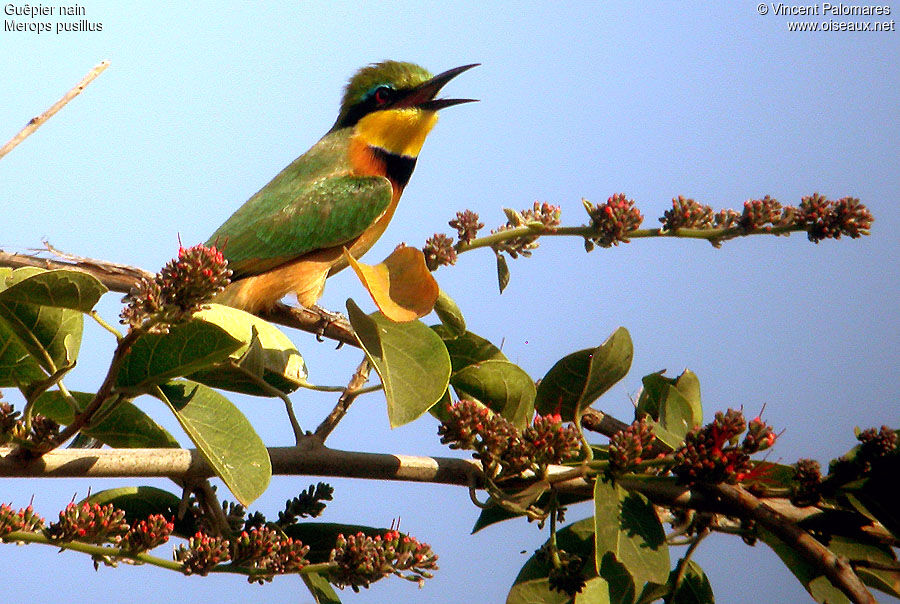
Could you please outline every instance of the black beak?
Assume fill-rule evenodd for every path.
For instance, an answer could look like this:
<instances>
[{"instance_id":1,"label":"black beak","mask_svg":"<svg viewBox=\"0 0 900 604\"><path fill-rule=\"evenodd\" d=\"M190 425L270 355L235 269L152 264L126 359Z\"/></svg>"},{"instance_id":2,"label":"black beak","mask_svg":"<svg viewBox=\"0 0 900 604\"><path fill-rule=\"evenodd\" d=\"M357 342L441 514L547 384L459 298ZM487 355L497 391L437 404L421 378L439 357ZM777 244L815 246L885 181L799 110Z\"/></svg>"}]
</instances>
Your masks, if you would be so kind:
<instances>
[{"instance_id":1,"label":"black beak","mask_svg":"<svg viewBox=\"0 0 900 604\"><path fill-rule=\"evenodd\" d=\"M479 65L475 63L453 68L435 76L411 90L401 99L396 102L394 106L399 107L416 107L428 110L435 111L454 105L471 102L476 102L476 99L438 99L434 98L449 81L461 73Z\"/></svg>"}]
</instances>

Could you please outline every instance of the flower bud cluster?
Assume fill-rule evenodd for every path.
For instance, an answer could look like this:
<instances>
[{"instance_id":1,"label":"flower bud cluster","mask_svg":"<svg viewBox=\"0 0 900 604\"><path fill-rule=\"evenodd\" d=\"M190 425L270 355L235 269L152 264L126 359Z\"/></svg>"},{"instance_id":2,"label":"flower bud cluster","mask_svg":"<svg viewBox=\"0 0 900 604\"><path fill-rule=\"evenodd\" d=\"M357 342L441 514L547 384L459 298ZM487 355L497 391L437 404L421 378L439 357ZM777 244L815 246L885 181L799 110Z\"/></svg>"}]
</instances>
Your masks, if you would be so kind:
<instances>
[{"instance_id":1,"label":"flower bud cluster","mask_svg":"<svg viewBox=\"0 0 900 604\"><path fill-rule=\"evenodd\" d=\"M64 542L77 540L81 542L98 544L111 543L118 543L123 536L128 532L130 527L125 520L125 512L109 504L102 506L95 503L84 502L79 504L74 502L68 504L64 510L59 513L59 521L49 525L45 531L46 536L51 540Z\"/></svg>"},{"instance_id":2,"label":"flower bud cluster","mask_svg":"<svg viewBox=\"0 0 900 604\"><path fill-rule=\"evenodd\" d=\"M763 199L745 201L743 208L743 212L737 222L741 229L747 232L757 229L777 224L780 220L782 216L782 206L778 201L767 195Z\"/></svg>"},{"instance_id":3,"label":"flower bud cluster","mask_svg":"<svg viewBox=\"0 0 900 604\"><path fill-rule=\"evenodd\" d=\"M427 268L432 271L436 270L440 266L452 265L456 263L457 257L457 253L454 247L453 238L443 233L435 233L432 237L428 238L422 250Z\"/></svg>"},{"instance_id":4,"label":"flower bud cluster","mask_svg":"<svg viewBox=\"0 0 900 604\"><path fill-rule=\"evenodd\" d=\"M800 459L794 465L794 473L790 499L793 504L799 507L815 505L820 500L821 494L822 478L820 464L816 461L812 459Z\"/></svg>"},{"instance_id":5,"label":"flower bud cluster","mask_svg":"<svg viewBox=\"0 0 900 604\"><path fill-rule=\"evenodd\" d=\"M809 240L815 242L828 238L839 239L843 234L854 239L868 234L874 219L869 211L857 198L845 197L833 202L817 193L802 198L799 207L784 206L768 195L761 199L744 202L742 213L728 208L714 214L710 207L680 196L674 199L672 209L666 211L660 221L663 225L664 230L671 231L681 228L697 228L738 229L745 234L754 231L769 231L778 227L800 227L807 231ZM720 245L722 240L712 240L714 245Z\"/></svg>"},{"instance_id":6,"label":"flower bud cluster","mask_svg":"<svg viewBox=\"0 0 900 604\"><path fill-rule=\"evenodd\" d=\"M478 214L470 210L456 213L456 218L449 221L449 225L453 228L457 229L459 241L463 243L468 243L476 238L478 231L484 227L484 223L480 222Z\"/></svg>"},{"instance_id":7,"label":"flower bud cluster","mask_svg":"<svg viewBox=\"0 0 900 604\"><path fill-rule=\"evenodd\" d=\"M322 514L326 507L325 501L333 501L334 488L325 482L320 482L315 485L311 485L299 495L291 500L287 500L283 511L279 511L277 525L283 527L295 523L297 518L316 517Z\"/></svg>"},{"instance_id":8,"label":"flower bud cluster","mask_svg":"<svg viewBox=\"0 0 900 604\"><path fill-rule=\"evenodd\" d=\"M518 212L513 210L505 210L508 219L506 224L490 232L496 233L524 226L530 223L539 223L551 230L560 225L561 210L558 206L547 203L534 202L532 208L528 208ZM506 252L511 258L515 259L520 255L524 257L530 257L533 250L539 247L538 239L539 234L522 236L500 242L491 246L496 253Z\"/></svg>"},{"instance_id":9,"label":"flower bud cluster","mask_svg":"<svg viewBox=\"0 0 900 604\"><path fill-rule=\"evenodd\" d=\"M179 247L178 258L172 260L152 279L142 279L123 300L128 304L121 314L121 322L136 328L149 321L161 328L184 320L228 285L232 272L227 267L227 261L217 248L197 245L190 248Z\"/></svg>"},{"instance_id":10,"label":"flower bud cluster","mask_svg":"<svg viewBox=\"0 0 900 604\"><path fill-rule=\"evenodd\" d=\"M826 482L827 486L839 486L858 479L868 475L876 468L887 462L892 462L900 467L898 443L898 438L896 432L887 426L883 426L878 430L872 428L859 432L857 439L861 442L858 447L846 455L832 461L829 465L829 473Z\"/></svg>"},{"instance_id":11,"label":"flower bud cluster","mask_svg":"<svg viewBox=\"0 0 900 604\"><path fill-rule=\"evenodd\" d=\"M816 243L823 239L831 238L839 239L843 234L853 239L868 234L874 219L867 207L860 203L859 199L847 197L832 202L817 193L802 199L796 219L797 223L807 227L809 240Z\"/></svg>"},{"instance_id":12,"label":"flower bud cluster","mask_svg":"<svg viewBox=\"0 0 900 604\"><path fill-rule=\"evenodd\" d=\"M653 425L648 416L644 415L639 420L635 420L629 427L616 433L610 440L609 451L610 472L614 475L630 471L635 465L656 454L653 446L656 438L653 432Z\"/></svg>"},{"instance_id":13,"label":"flower bud cluster","mask_svg":"<svg viewBox=\"0 0 900 604\"><path fill-rule=\"evenodd\" d=\"M121 549L132 552L145 552L166 543L174 528L174 523L160 514L154 514L145 519L134 523L117 544Z\"/></svg>"},{"instance_id":14,"label":"flower bud cluster","mask_svg":"<svg viewBox=\"0 0 900 604\"><path fill-rule=\"evenodd\" d=\"M526 427L522 434L522 439L525 444L525 448L530 454L533 465L539 474L550 465L559 464L577 456L581 448L581 440L577 428L570 424L564 427L560 415L551 413L546 415L535 415L531 426Z\"/></svg>"},{"instance_id":15,"label":"flower bud cluster","mask_svg":"<svg viewBox=\"0 0 900 604\"><path fill-rule=\"evenodd\" d=\"M572 425L564 426L558 414L536 415L531 426L520 432L512 423L480 403L467 400L462 400L448 406L449 419L437 429L443 443L454 449L475 450L473 456L481 461L485 472L489 478L500 479L518 475L527 469L541 475L549 465L558 464L577 455L582 444L577 428Z\"/></svg>"},{"instance_id":16,"label":"flower bud cluster","mask_svg":"<svg viewBox=\"0 0 900 604\"><path fill-rule=\"evenodd\" d=\"M574 597L584 589L586 582L584 571L585 561L579 556L561 549L557 549L557 554L559 565L555 565L553 560L552 549L549 545L543 545L536 553L536 557L550 567L548 574L548 584L551 590L565 593L570 597Z\"/></svg>"},{"instance_id":17,"label":"flower bud cluster","mask_svg":"<svg viewBox=\"0 0 900 604\"><path fill-rule=\"evenodd\" d=\"M437 428L442 444L448 444L451 449L474 450L474 457L481 460L486 473L492 477L499 475L517 475L527 469L530 462L518 430L512 423L482 404L467 399L448 405L449 418Z\"/></svg>"},{"instance_id":18,"label":"flower bud cluster","mask_svg":"<svg viewBox=\"0 0 900 604\"><path fill-rule=\"evenodd\" d=\"M35 513L31 505L17 511L7 504L0 504L0 543L9 534L16 531L35 532L43 527L45 521Z\"/></svg>"},{"instance_id":19,"label":"flower bud cluster","mask_svg":"<svg viewBox=\"0 0 900 604\"><path fill-rule=\"evenodd\" d=\"M870 464L880 458L896 453L898 449L898 436L896 432L884 424L879 430L872 428L867 429L860 432L857 438L861 444L858 456L863 459L864 463Z\"/></svg>"},{"instance_id":20,"label":"flower bud cluster","mask_svg":"<svg viewBox=\"0 0 900 604\"><path fill-rule=\"evenodd\" d=\"M585 208L590 217L591 227L597 231L597 235L585 240L586 251L592 250L594 244L604 248L608 248L621 242L629 243L628 233L639 228L643 220L643 216L634 205L634 201L627 199L624 194L616 194L608 198L606 203L595 206L590 202L584 199L582 201Z\"/></svg>"},{"instance_id":21,"label":"flower bud cluster","mask_svg":"<svg viewBox=\"0 0 900 604\"><path fill-rule=\"evenodd\" d=\"M751 420L751 429L739 445L739 436L748 428L741 411L730 409L725 413L717 412L713 422L704 426L693 429L686 435L684 445L677 450L674 455L675 466L671 469L681 483L689 484L704 483L715 484L726 482L731 484L752 478L762 473L765 469L758 465L754 468L749 455L773 445L777 437L768 425L758 418Z\"/></svg>"},{"instance_id":22,"label":"flower bud cluster","mask_svg":"<svg viewBox=\"0 0 900 604\"><path fill-rule=\"evenodd\" d=\"M335 547L330 554L330 561L338 564L329 574L329 578L332 583L341 588L349 586L357 593L362 586L366 588L372 583L392 574L402 578L423 584L424 580L433 576L430 571L437 570L437 557L428 544L420 543L415 539L393 530L381 535L370 537L361 532L350 536L339 535Z\"/></svg>"},{"instance_id":23,"label":"flower bud cluster","mask_svg":"<svg viewBox=\"0 0 900 604\"><path fill-rule=\"evenodd\" d=\"M271 580L274 575L296 572L308 564L306 557L309 547L268 527L261 527L243 531L231 540L218 536L211 536L199 531L189 539L187 545L181 544L174 554L174 559L183 564L182 572L186 575L197 574L205 577L214 566L228 562L255 571L248 575L248 581L261 583Z\"/></svg>"},{"instance_id":24,"label":"flower bud cluster","mask_svg":"<svg viewBox=\"0 0 900 604\"><path fill-rule=\"evenodd\" d=\"M19 418L20 413L14 409L13 405L0 401L0 443L9 442L12 436L17 430L18 425L20 421Z\"/></svg>"},{"instance_id":25,"label":"flower bud cluster","mask_svg":"<svg viewBox=\"0 0 900 604\"><path fill-rule=\"evenodd\" d=\"M284 537L273 528L263 527L242 532L230 542L230 559L234 565L252 568L261 572L252 574L247 578L251 582L257 582L261 584L272 579L274 575L298 571L308 564L306 557L310 547L288 537Z\"/></svg>"},{"instance_id":26,"label":"flower bud cluster","mask_svg":"<svg viewBox=\"0 0 900 604\"><path fill-rule=\"evenodd\" d=\"M207 535L198 531L194 536L189 539L187 545L181 545L174 551L174 559L183 564L182 572L186 575L198 574L205 577L211 569L217 565L230 560L230 541L222 537Z\"/></svg>"},{"instance_id":27,"label":"flower bud cluster","mask_svg":"<svg viewBox=\"0 0 900 604\"><path fill-rule=\"evenodd\" d=\"M672 209L664 211L664 216L659 219L665 231L673 231L680 228L689 228L700 229L711 228L713 224L713 211L710 206L698 203L694 199L686 198L680 195L672 200Z\"/></svg>"},{"instance_id":28,"label":"flower bud cluster","mask_svg":"<svg viewBox=\"0 0 900 604\"><path fill-rule=\"evenodd\" d=\"M33 414L31 422L31 431L27 430L25 422L20 416L19 412L15 410L13 406L8 403L0 402L0 444L14 442L36 446L54 441L60 431L60 425L53 420L40 414Z\"/></svg>"},{"instance_id":29,"label":"flower bud cluster","mask_svg":"<svg viewBox=\"0 0 900 604\"><path fill-rule=\"evenodd\" d=\"M745 452L751 455L759 451L765 450L771 447L778 438L771 427L758 416L750 420L741 446Z\"/></svg>"}]
</instances>

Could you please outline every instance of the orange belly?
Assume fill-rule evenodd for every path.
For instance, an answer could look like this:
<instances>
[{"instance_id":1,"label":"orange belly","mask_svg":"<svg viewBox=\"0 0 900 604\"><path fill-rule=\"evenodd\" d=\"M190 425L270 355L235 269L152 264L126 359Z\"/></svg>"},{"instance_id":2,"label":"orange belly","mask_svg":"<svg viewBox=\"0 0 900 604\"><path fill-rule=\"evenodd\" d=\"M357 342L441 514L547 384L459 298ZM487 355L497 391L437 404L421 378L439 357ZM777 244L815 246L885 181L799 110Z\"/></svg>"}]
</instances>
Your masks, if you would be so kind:
<instances>
[{"instance_id":1,"label":"orange belly","mask_svg":"<svg viewBox=\"0 0 900 604\"><path fill-rule=\"evenodd\" d=\"M392 182L392 199L385 211L374 223L359 236L345 245L316 250L264 273L233 282L218 297L215 301L253 313L271 308L286 295L294 293L300 305L308 308L314 306L323 293L326 278L348 267L348 262L342 253L345 246L357 260L369 251L386 229L394 214L403 190L397 183ZM349 155L354 173L360 175L386 176L386 166L361 138L354 137L350 142Z\"/></svg>"}]
</instances>

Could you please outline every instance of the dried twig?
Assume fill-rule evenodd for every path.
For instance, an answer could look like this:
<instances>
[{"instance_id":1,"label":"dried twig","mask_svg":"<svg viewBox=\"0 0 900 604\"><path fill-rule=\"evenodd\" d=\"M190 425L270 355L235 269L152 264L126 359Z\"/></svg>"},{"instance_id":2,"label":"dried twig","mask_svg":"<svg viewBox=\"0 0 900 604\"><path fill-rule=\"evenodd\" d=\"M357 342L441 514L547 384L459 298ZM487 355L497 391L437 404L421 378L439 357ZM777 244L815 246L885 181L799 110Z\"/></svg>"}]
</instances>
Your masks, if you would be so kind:
<instances>
[{"instance_id":1,"label":"dried twig","mask_svg":"<svg viewBox=\"0 0 900 604\"><path fill-rule=\"evenodd\" d=\"M318 427L314 433L323 443L344 416L352 403L358 394L360 389L368 380L371 367L366 356L362 361L351 378L347 386L342 393L335 407L332 411Z\"/></svg>"},{"instance_id":2,"label":"dried twig","mask_svg":"<svg viewBox=\"0 0 900 604\"><path fill-rule=\"evenodd\" d=\"M54 115L68 103L82 92L84 88L100 75L109 65L109 61L104 60L96 66L77 84L52 106L40 115L31 119L22 130L18 133L0 149L0 158L3 157L40 127L45 122Z\"/></svg>"}]
</instances>

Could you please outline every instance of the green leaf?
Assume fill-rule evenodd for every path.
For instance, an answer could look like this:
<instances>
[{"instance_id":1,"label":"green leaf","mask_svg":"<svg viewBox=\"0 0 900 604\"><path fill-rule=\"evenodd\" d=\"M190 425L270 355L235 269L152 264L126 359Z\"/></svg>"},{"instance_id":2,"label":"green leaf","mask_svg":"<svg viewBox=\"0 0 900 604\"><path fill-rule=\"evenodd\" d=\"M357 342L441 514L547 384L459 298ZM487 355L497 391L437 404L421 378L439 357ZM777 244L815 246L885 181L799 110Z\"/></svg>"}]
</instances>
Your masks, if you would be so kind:
<instances>
[{"instance_id":1,"label":"green leaf","mask_svg":"<svg viewBox=\"0 0 900 604\"><path fill-rule=\"evenodd\" d=\"M700 387L698 377L686 368L678 378L669 378L664 376L664 370L642 377L643 388L637 404L636 417L647 413L653 420L659 420L661 411L669 393L669 388L673 387L680 397L679 401L689 409L689 413L682 411L681 415L690 418L690 427L702 424L702 407L700 399Z\"/></svg>"},{"instance_id":2,"label":"green leaf","mask_svg":"<svg viewBox=\"0 0 900 604\"><path fill-rule=\"evenodd\" d=\"M117 386L120 390L145 391L149 386L162 383L172 378L187 375L224 360L233 352L242 346L242 342L220 327L200 319L193 319L185 323L172 326L168 333L148 333L139 337L123 360L117 379Z\"/></svg>"},{"instance_id":3,"label":"green leaf","mask_svg":"<svg viewBox=\"0 0 900 604\"><path fill-rule=\"evenodd\" d=\"M15 282L0 293L0 299L39 306L44 306L69 309L87 313L91 311L99 300L108 290L100 281L90 274L81 271L61 269L42 271Z\"/></svg>"},{"instance_id":4,"label":"green leaf","mask_svg":"<svg viewBox=\"0 0 900 604\"><path fill-rule=\"evenodd\" d=\"M681 446L687 433L694 427L692 411L688 401L673 385L668 385L663 388L664 393L660 401L659 414L659 421L654 427L654 433L658 439L673 450Z\"/></svg>"},{"instance_id":5,"label":"green leaf","mask_svg":"<svg viewBox=\"0 0 900 604\"><path fill-rule=\"evenodd\" d=\"M468 366L490 360L509 360L499 348L484 338L468 331L461 335L456 335L443 325L436 325L431 327L442 339L450 357L452 371L456 372Z\"/></svg>"},{"instance_id":6,"label":"green leaf","mask_svg":"<svg viewBox=\"0 0 900 604\"><path fill-rule=\"evenodd\" d=\"M206 386L185 380L171 382L160 386L158 395L169 407L175 415L179 423L204 457L240 503L247 506L264 492L271 479L271 464L265 445L246 418L227 398Z\"/></svg>"},{"instance_id":7,"label":"green leaf","mask_svg":"<svg viewBox=\"0 0 900 604\"><path fill-rule=\"evenodd\" d=\"M626 375L631 365L633 354L632 342L628 331L621 326L598 348L582 350L568 355L556 363L538 385L535 407L539 413L544 414L559 411L564 421L571 421L586 407L603 394Z\"/></svg>"},{"instance_id":8,"label":"green leaf","mask_svg":"<svg viewBox=\"0 0 900 604\"><path fill-rule=\"evenodd\" d=\"M829 541L828 548L835 554L852 562L861 561L883 565L896 565L898 560L889 546L869 543L862 543L843 536L833 535ZM861 580L867 585L896 597L900 598L900 571L895 571L861 566L855 569Z\"/></svg>"},{"instance_id":9,"label":"green leaf","mask_svg":"<svg viewBox=\"0 0 900 604\"><path fill-rule=\"evenodd\" d=\"M817 602L832 604L849 604L850 600L823 575L818 568L811 564L793 549L772 533L760 527L759 532L760 539L773 549L782 561Z\"/></svg>"},{"instance_id":10,"label":"green leaf","mask_svg":"<svg viewBox=\"0 0 900 604\"><path fill-rule=\"evenodd\" d=\"M475 399L522 428L530 421L534 410L535 385L531 377L518 366L510 362L500 349L487 340L471 332L456 334L444 325L436 325L431 327L443 340L449 354L451 365L450 383L461 398ZM440 408L431 413L441 420L444 414Z\"/></svg>"},{"instance_id":11,"label":"green leaf","mask_svg":"<svg viewBox=\"0 0 900 604\"><path fill-rule=\"evenodd\" d=\"M450 383L461 397L476 399L514 424L520 429L524 429L533 416L536 390L533 380L524 370L509 361L496 359L465 366L450 376Z\"/></svg>"},{"instance_id":12,"label":"green leaf","mask_svg":"<svg viewBox=\"0 0 900 604\"><path fill-rule=\"evenodd\" d=\"M47 373L43 371L40 364L27 350L13 331L4 321L0 320L0 387L14 387L20 384L29 384L47 378Z\"/></svg>"},{"instance_id":13,"label":"green leaf","mask_svg":"<svg viewBox=\"0 0 900 604\"><path fill-rule=\"evenodd\" d=\"M101 422L83 429L80 432L112 447L123 448L178 448L179 444L175 438L131 402L123 401L107 414L101 409ZM35 412L40 413L63 425L68 425L74 420L75 412L60 391L52 390L41 394L35 401ZM78 406L78 411L83 410L94 398L93 393L71 392Z\"/></svg>"},{"instance_id":14,"label":"green leaf","mask_svg":"<svg viewBox=\"0 0 900 604\"><path fill-rule=\"evenodd\" d=\"M634 579L626 566L617 560L612 552L606 552L602 557L599 566L599 575L606 581L609 586L609 597L611 604L633 604L635 596L635 590Z\"/></svg>"},{"instance_id":15,"label":"green leaf","mask_svg":"<svg viewBox=\"0 0 900 604\"><path fill-rule=\"evenodd\" d=\"M715 601L713 592L710 582L702 569L695 561L689 560L682 581L672 600L672 604L714 604ZM670 583L674 583L674 571L670 577Z\"/></svg>"},{"instance_id":16,"label":"green leaf","mask_svg":"<svg viewBox=\"0 0 900 604\"><path fill-rule=\"evenodd\" d=\"M508 285L510 280L510 273L506 259L502 254L498 253L496 255L499 292L502 294L505 289Z\"/></svg>"},{"instance_id":17,"label":"green leaf","mask_svg":"<svg viewBox=\"0 0 900 604\"><path fill-rule=\"evenodd\" d=\"M11 328L7 326L4 321L0 320L0 387L14 387L20 384L28 384L45 378L47 374L41 369L41 365L32 357ZM6 280L13 272L11 268L0 267L0 291L6 290Z\"/></svg>"},{"instance_id":18,"label":"green leaf","mask_svg":"<svg viewBox=\"0 0 900 604\"><path fill-rule=\"evenodd\" d=\"M582 571L588 585L574 600L575 604L605 604L609 602L608 586L604 580L598 576L593 560L594 556L594 522L592 518L586 518L557 531L557 544L559 548L571 554L579 555L585 562ZM547 580L551 565L542 557L532 555L522 568L515 580L506 600L506 604L570 604L573 599L561 592L550 590Z\"/></svg>"},{"instance_id":19,"label":"green leaf","mask_svg":"<svg viewBox=\"0 0 900 604\"><path fill-rule=\"evenodd\" d=\"M440 290L439 294L434 306L434 310L443 325L452 338L466 334L466 323L461 311L455 302L444 290Z\"/></svg>"},{"instance_id":20,"label":"green leaf","mask_svg":"<svg viewBox=\"0 0 900 604\"><path fill-rule=\"evenodd\" d=\"M320 573L306 573L299 575L309 590L315 604L340 604L339 598L327 579Z\"/></svg>"},{"instance_id":21,"label":"green leaf","mask_svg":"<svg viewBox=\"0 0 900 604\"><path fill-rule=\"evenodd\" d=\"M624 565L633 577L635 586L642 588L646 582L665 583L669 575L670 563L664 531L651 503L640 493L630 492L618 485L598 479L595 483L595 515L596 565L601 568L604 556L608 551L615 556L616 560Z\"/></svg>"},{"instance_id":22,"label":"green leaf","mask_svg":"<svg viewBox=\"0 0 900 604\"><path fill-rule=\"evenodd\" d=\"M581 592L577 593L574 599L570 597L565 593L551 589L547 578L538 578L515 584L509 593L505 603L510 604L611 604L608 586L605 580L599 577L594 577L587 580Z\"/></svg>"},{"instance_id":23,"label":"green leaf","mask_svg":"<svg viewBox=\"0 0 900 604\"><path fill-rule=\"evenodd\" d=\"M54 373L59 369L75 361L80 345L83 326L83 318L81 313L73 310L30 304L19 300L17 286L32 277L46 274L42 270L29 268L0 273L3 278L4 286L0 291L0 339L7 341L15 339L14 349L9 356L4 352L2 356L4 364L24 350L33 358L34 362L48 374ZM9 375L8 379L12 380L12 374L26 381L39 380L32 366L19 371L4 371L0 367L0 377L5 373Z\"/></svg>"},{"instance_id":24,"label":"green leaf","mask_svg":"<svg viewBox=\"0 0 900 604\"><path fill-rule=\"evenodd\" d=\"M419 321L397 323L385 318L379 311L368 316L349 298L347 302L348 317L367 356L381 378L387 402L388 414L391 427L401 426L418 418L442 398L448 386L451 367L450 358L442 341L436 333Z\"/></svg>"},{"instance_id":25,"label":"green leaf","mask_svg":"<svg viewBox=\"0 0 900 604\"><path fill-rule=\"evenodd\" d=\"M189 375L189 378L212 387L258 396L270 396L270 394L246 373L254 375L280 391L291 393L306 382L307 372L304 360L290 339L272 324L244 311L219 304L210 304L192 317L219 327L243 344L231 353L225 361ZM233 367L232 363L237 364L241 369Z\"/></svg>"},{"instance_id":26,"label":"green leaf","mask_svg":"<svg viewBox=\"0 0 900 604\"><path fill-rule=\"evenodd\" d=\"M694 373L687 369L677 378L669 378L661 371L642 377L643 386L635 412L636 418L646 414L656 421L654 432L658 439L671 450L678 448L683 442L685 436L690 429L702 423L702 407L700 401L700 382Z\"/></svg>"}]
</instances>

